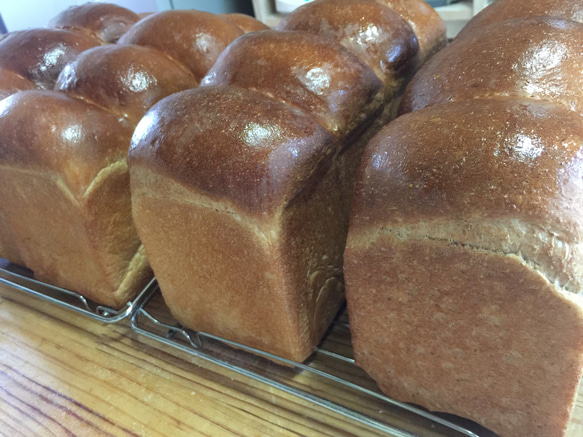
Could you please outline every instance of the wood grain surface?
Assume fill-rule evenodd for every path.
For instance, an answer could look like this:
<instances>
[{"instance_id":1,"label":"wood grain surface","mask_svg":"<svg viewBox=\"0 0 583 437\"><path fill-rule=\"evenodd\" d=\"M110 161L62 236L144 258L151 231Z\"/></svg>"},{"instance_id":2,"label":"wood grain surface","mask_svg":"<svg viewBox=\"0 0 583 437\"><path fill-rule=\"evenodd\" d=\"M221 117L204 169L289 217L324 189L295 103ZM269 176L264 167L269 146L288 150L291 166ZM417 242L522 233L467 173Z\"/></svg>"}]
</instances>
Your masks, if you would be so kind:
<instances>
[{"instance_id":1,"label":"wood grain surface","mask_svg":"<svg viewBox=\"0 0 583 437\"><path fill-rule=\"evenodd\" d=\"M132 331L128 323L103 324L0 285L0 435L5 436L233 436L310 436L381 435L328 410L203 360L176 352L171 353L153 345ZM583 392L580 388L575 415L570 426L569 437L583 437Z\"/></svg>"}]
</instances>

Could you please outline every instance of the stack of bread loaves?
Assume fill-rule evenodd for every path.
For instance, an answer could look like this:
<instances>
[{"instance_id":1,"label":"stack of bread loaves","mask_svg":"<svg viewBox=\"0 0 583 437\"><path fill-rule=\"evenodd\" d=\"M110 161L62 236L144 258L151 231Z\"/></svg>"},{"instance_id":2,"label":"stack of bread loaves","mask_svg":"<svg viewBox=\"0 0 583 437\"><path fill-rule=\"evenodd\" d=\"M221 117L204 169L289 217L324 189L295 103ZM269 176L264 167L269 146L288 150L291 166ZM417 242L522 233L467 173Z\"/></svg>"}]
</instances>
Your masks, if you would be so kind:
<instances>
[{"instance_id":1,"label":"stack of bread loaves","mask_svg":"<svg viewBox=\"0 0 583 437\"><path fill-rule=\"evenodd\" d=\"M406 82L420 64L445 44L445 26L437 14L421 0L321 0L307 4L285 18L276 30L248 34L233 42L202 81L202 87L166 98L148 112L136 129L129 155L134 220L167 304L177 319L187 327L208 332L299 362L310 355L343 301L342 258L346 238L353 177L363 146L377 130L393 116Z\"/></svg>"},{"instance_id":2,"label":"stack of bread loaves","mask_svg":"<svg viewBox=\"0 0 583 437\"><path fill-rule=\"evenodd\" d=\"M114 41L133 24L139 20L139 16L128 10L114 5L97 4L69 9L69 19L65 19L66 13L57 16L52 22L52 28L41 28L9 33L0 40L0 100L19 91L34 89L53 89L61 70L80 53L91 48ZM24 264L11 229L4 213L0 207L0 255L18 264ZM76 26L69 30L75 16L87 27ZM9 188L1 190L7 192Z\"/></svg>"},{"instance_id":3,"label":"stack of bread loaves","mask_svg":"<svg viewBox=\"0 0 583 437\"><path fill-rule=\"evenodd\" d=\"M215 15L196 11L169 11L151 15L140 21L138 16L118 6L96 3L69 9L55 18L51 24L59 29L39 29L10 34L0 41L0 76L9 78L0 84L11 96L0 102L0 256L30 268L38 279L79 292L92 300L114 307L120 307L134 295L152 274L132 221L127 153L135 126L148 109L159 100L173 93L198 86L201 78L231 41L246 33L241 28L264 29L263 25L249 17ZM41 90L16 91L37 87ZM121 38L117 44L104 44Z\"/></svg>"},{"instance_id":4,"label":"stack of bread loaves","mask_svg":"<svg viewBox=\"0 0 583 437\"><path fill-rule=\"evenodd\" d=\"M405 114L384 128L367 146L357 175L345 261L346 291L356 360L390 397L469 418L506 437L564 436L583 367L583 76L583 3L579 0L499 0L476 17L450 46L438 54L412 79L399 108Z\"/></svg>"}]
</instances>

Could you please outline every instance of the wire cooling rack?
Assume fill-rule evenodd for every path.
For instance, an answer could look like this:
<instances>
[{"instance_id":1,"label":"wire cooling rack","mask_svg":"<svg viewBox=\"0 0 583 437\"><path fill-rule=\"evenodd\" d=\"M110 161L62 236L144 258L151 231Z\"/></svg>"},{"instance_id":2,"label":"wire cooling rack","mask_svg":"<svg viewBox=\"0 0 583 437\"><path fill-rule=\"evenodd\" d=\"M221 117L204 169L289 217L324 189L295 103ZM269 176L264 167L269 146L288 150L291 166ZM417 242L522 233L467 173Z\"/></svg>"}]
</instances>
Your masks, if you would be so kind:
<instances>
[{"instance_id":1,"label":"wire cooling rack","mask_svg":"<svg viewBox=\"0 0 583 437\"><path fill-rule=\"evenodd\" d=\"M140 305L157 287L155 279L152 279L147 285L135 298L120 309L115 309L95 303L76 292L51 285L34 279L31 271L20 266L11 263L4 259L0 258L0 283L4 284L19 291L32 295L60 306L83 314L97 320L107 323L112 323L117 322L131 315Z\"/></svg>"},{"instance_id":2,"label":"wire cooling rack","mask_svg":"<svg viewBox=\"0 0 583 437\"><path fill-rule=\"evenodd\" d=\"M31 271L0 258L0 282L14 289L106 323L113 323L129 317L132 329L143 336L175 349L203 359L338 413L370 430L397 437L496 437L496 435L473 422L454 416L428 412L422 408L393 400L382 394L372 379L354 363L347 313L344 309L333 322L322 342L304 363L298 363L206 333L185 329L173 318L163 300L155 278L126 306L118 310L98 304L75 292L47 284L34 279Z\"/></svg>"},{"instance_id":3,"label":"wire cooling rack","mask_svg":"<svg viewBox=\"0 0 583 437\"><path fill-rule=\"evenodd\" d=\"M340 414L370 429L390 436L403 437L419 436L426 437L446 436L451 437L495 437L496 435L473 422L450 415L433 414L419 407L395 401L382 394L372 379L354 363L347 313L345 309L341 312L312 356L303 363L298 363L203 332L197 332L183 328L172 316L164 303L160 292L156 291L147 296L131 317L131 326L138 333L151 339L254 379Z\"/></svg>"}]
</instances>

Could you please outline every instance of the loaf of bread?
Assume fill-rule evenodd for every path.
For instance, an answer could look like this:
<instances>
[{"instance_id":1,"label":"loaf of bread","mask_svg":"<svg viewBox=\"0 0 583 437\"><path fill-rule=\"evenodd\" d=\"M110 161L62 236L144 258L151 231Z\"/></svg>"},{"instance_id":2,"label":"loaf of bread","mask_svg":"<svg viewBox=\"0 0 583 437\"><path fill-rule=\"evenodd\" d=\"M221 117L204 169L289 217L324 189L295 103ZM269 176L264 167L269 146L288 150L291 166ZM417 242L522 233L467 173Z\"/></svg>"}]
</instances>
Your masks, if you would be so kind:
<instances>
[{"instance_id":1,"label":"loaf of bread","mask_svg":"<svg viewBox=\"0 0 583 437\"><path fill-rule=\"evenodd\" d=\"M580 1L499 1L475 18L453 43L430 60L409 84L400 106L403 115L388 125L367 146L357 175L344 265L348 306L356 362L370 374L385 393L398 400L469 418L505 437L547 437L564 436L583 367L583 207L583 113L582 108L583 24L565 18L563 12L580 10ZM556 11L563 16L535 16ZM479 25L487 16L493 23Z\"/></svg>"},{"instance_id":2,"label":"loaf of bread","mask_svg":"<svg viewBox=\"0 0 583 437\"><path fill-rule=\"evenodd\" d=\"M118 6L95 3L69 9L53 20L53 24L65 29L34 30L9 36L0 42L0 66L48 90L19 91L0 102L0 256L32 269L37 279L76 291L99 303L118 308L134 296L152 275L132 220L127 154L135 126L150 107L161 99L173 93L198 86L198 76L211 66L218 55L231 41L244 33L231 19L196 11L170 11L151 15L139 22L135 14ZM63 34L75 40L68 56L59 56L48 68L40 62L51 57L53 47L67 47ZM20 46L29 48L30 56L16 50ZM119 39L123 33L123 44L104 44ZM78 40L96 43L83 46ZM37 45L28 42L34 38L40 41Z\"/></svg>"},{"instance_id":3,"label":"loaf of bread","mask_svg":"<svg viewBox=\"0 0 583 437\"><path fill-rule=\"evenodd\" d=\"M419 62L419 43L410 23L383 2L367 0L323 0L306 4L285 18L277 29L251 33L238 38L225 50L201 82L201 87L172 95L151 108L135 130L129 157L134 220L166 302L175 317L186 327L207 332L296 361L303 361L310 355L343 301L342 257L347 231L353 177L364 143L395 114L400 95ZM414 21L421 35L435 35L424 39L424 58L445 42L445 28L434 10L429 24Z\"/></svg>"},{"instance_id":4,"label":"loaf of bread","mask_svg":"<svg viewBox=\"0 0 583 437\"><path fill-rule=\"evenodd\" d=\"M53 89L58 76L65 65L71 61L81 52L100 45L105 42L89 32L81 33L67 30L47 28L49 29L34 29L9 33L0 39L0 100L20 91L35 89ZM8 259L15 263L24 265L18 245L2 208L0 206L0 256ZM114 8L118 6L109 5Z\"/></svg>"}]
</instances>

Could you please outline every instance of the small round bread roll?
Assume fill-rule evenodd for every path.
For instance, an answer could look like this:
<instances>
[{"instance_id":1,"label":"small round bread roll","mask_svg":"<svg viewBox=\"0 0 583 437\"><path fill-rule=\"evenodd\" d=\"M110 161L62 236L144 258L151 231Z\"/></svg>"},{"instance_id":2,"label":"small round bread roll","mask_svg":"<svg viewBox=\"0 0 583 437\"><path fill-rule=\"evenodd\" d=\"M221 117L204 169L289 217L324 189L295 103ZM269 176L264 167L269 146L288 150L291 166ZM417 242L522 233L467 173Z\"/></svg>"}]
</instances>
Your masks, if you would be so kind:
<instances>
[{"instance_id":1,"label":"small round bread roll","mask_svg":"<svg viewBox=\"0 0 583 437\"><path fill-rule=\"evenodd\" d=\"M223 19L218 15L200 11L190 10L170 10L148 16L135 25L119 39L119 44L133 44L145 46L157 49L170 56L190 69L198 84L216 61L218 57L229 44L238 37L244 34L243 30Z\"/></svg>"},{"instance_id":2,"label":"small round bread roll","mask_svg":"<svg viewBox=\"0 0 583 437\"><path fill-rule=\"evenodd\" d=\"M55 89L66 92L73 97L79 97L94 103L126 119L133 125L137 124L146 111L159 100L173 93L197 86L192 74L183 66L159 51L151 48L132 45L105 45L84 52L73 62L65 67L58 79Z\"/></svg>"},{"instance_id":3,"label":"small round bread roll","mask_svg":"<svg viewBox=\"0 0 583 437\"><path fill-rule=\"evenodd\" d=\"M62 29L40 29L12 32L0 41L0 68L10 70L31 81L41 88L50 89L54 87L57 78L64 66L76 58L79 53L102 44L101 40L86 34Z\"/></svg>"},{"instance_id":4,"label":"small round bread roll","mask_svg":"<svg viewBox=\"0 0 583 437\"><path fill-rule=\"evenodd\" d=\"M79 6L73 6L63 11L55 17L49 22L49 26L57 28L68 29L82 32L86 32L99 38L107 43L114 43L134 24L139 21L140 17L130 10L114 4L106 3L87 3Z\"/></svg>"}]
</instances>

